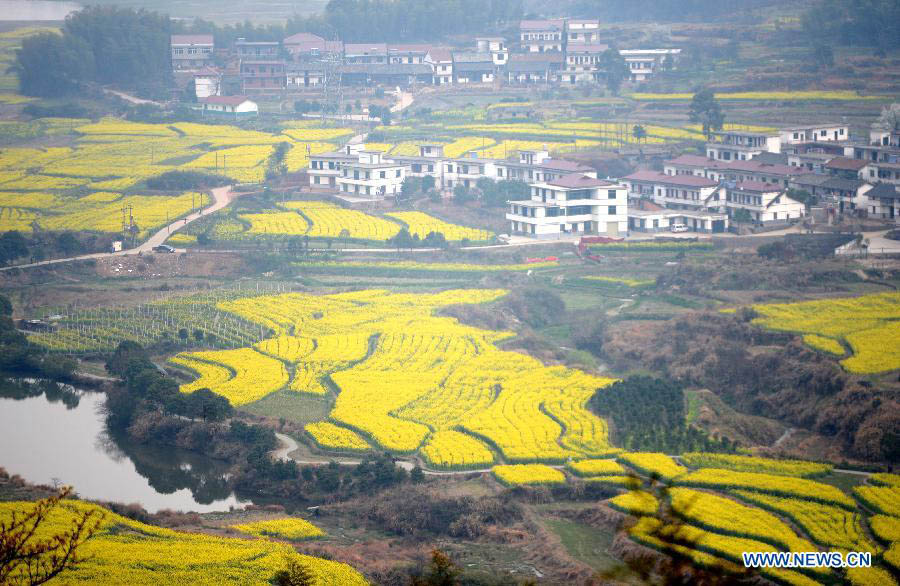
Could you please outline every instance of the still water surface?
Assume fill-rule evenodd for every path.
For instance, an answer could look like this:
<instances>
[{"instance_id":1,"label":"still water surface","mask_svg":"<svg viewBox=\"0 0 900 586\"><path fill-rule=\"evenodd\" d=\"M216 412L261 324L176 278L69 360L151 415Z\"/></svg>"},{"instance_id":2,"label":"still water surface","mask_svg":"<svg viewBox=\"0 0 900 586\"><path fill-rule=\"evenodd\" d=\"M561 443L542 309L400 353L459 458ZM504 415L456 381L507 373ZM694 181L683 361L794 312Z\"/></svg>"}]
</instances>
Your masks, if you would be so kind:
<instances>
[{"instance_id":1,"label":"still water surface","mask_svg":"<svg viewBox=\"0 0 900 586\"><path fill-rule=\"evenodd\" d=\"M8 391L0 395L0 465L10 474L18 474L29 482L48 484L55 482L72 485L80 496L91 499L140 504L150 512L166 509L203 512L227 510L231 506L241 506L225 483L226 464L191 452L169 448L149 448L110 438L106 431L101 410L106 397L101 393L74 391L70 393L12 398Z\"/></svg>"}]
</instances>

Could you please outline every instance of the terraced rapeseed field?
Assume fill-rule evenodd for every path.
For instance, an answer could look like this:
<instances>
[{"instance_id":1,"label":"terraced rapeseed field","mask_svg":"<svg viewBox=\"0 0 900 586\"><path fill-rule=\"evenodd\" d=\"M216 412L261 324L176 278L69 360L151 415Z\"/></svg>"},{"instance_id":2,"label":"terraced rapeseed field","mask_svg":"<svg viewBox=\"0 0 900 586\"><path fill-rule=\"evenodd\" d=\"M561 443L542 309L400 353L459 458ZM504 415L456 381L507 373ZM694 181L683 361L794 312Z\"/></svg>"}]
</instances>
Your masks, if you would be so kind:
<instances>
[{"instance_id":1,"label":"terraced rapeseed field","mask_svg":"<svg viewBox=\"0 0 900 586\"><path fill-rule=\"evenodd\" d=\"M230 528L247 534L259 536L268 536L296 541L321 537L325 535L323 531L308 521L300 518L291 517L287 518L259 521L230 525Z\"/></svg>"},{"instance_id":2,"label":"terraced rapeseed field","mask_svg":"<svg viewBox=\"0 0 900 586\"><path fill-rule=\"evenodd\" d=\"M133 585L186 584L217 586L224 583L235 583L265 586L278 570L283 568L285 555L297 556L314 575L317 584L365 585L366 581L361 574L346 564L298 554L288 545L263 539L242 539L181 532L149 525L128 519L96 505L67 499L53 510L39 529L36 537L42 540L69 530L76 515L85 510L99 511L104 515L98 533L80 547L79 554L84 560L75 568L68 570L52 581L58 584L129 584ZM14 512L20 513L31 510L33 503L21 502L0 502L0 519L7 521Z\"/></svg>"},{"instance_id":3,"label":"terraced rapeseed field","mask_svg":"<svg viewBox=\"0 0 900 586\"><path fill-rule=\"evenodd\" d=\"M496 478L505 485L529 485L552 484L561 484L565 482L565 476L561 471L542 464L520 464L516 465L503 465L495 466L492 470Z\"/></svg>"},{"instance_id":4,"label":"terraced rapeseed field","mask_svg":"<svg viewBox=\"0 0 900 586\"><path fill-rule=\"evenodd\" d=\"M845 340L852 349L853 355L840 361L844 368L851 372L866 374L900 369L900 347L896 342L900 337L900 293L890 292L851 298L827 299L795 303L754 305L753 309L761 315L752 323L774 330L789 331L818 337L811 340L814 346L827 351L837 351L838 340ZM818 338L830 338L834 344L828 346ZM845 353L842 346L839 354Z\"/></svg>"},{"instance_id":5,"label":"terraced rapeseed field","mask_svg":"<svg viewBox=\"0 0 900 586\"><path fill-rule=\"evenodd\" d=\"M498 349L495 344L510 334L464 326L454 319L432 315L441 306L462 303L481 303L495 300L506 292L497 290L454 290L433 294L396 294L375 290L321 296L296 294L254 297L222 302L217 307L273 331L272 337L256 345L256 349L180 354L178 359L216 363L233 375L226 379L220 370L182 388L187 391L206 386L242 405L288 385L288 371L294 371L289 388L301 392L332 393L322 379L327 374L338 390L329 418L383 449L407 454L418 451L435 467L462 468L487 465L495 461L491 446L510 462L563 462L569 458L590 458L618 452L608 444L606 423L585 408L588 397L612 381L560 366L546 367L534 358ZM315 425L306 429L319 442L333 448L362 449L359 439L327 426Z\"/></svg>"},{"instance_id":6,"label":"terraced rapeseed field","mask_svg":"<svg viewBox=\"0 0 900 586\"><path fill-rule=\"evenodd\" d=\"M696 468L717 468L748 472L755 472L788 476L813 477L826 474L833 469L833 465L797 460L785 460L741 455L693 452L682 454L681 459L689 466Z\"/></svg>"},{"instance_id":7,"label":"terraced rapeseed field","mask_svg":"<svg viewBox=\"0 0 900 586\"><path fill-rule=\"evenodd\" d=\"M443 221L418 211L409 211L407 212L394 212L385 214L398 220L407 226L411 235L417 235L421 238L425 238L429 233L434 232L442 233L448 241L460 241L466 239L473 241L487 241L495 235L491 232L486 230L465 227Z\"/></svg>"}]
</instances>

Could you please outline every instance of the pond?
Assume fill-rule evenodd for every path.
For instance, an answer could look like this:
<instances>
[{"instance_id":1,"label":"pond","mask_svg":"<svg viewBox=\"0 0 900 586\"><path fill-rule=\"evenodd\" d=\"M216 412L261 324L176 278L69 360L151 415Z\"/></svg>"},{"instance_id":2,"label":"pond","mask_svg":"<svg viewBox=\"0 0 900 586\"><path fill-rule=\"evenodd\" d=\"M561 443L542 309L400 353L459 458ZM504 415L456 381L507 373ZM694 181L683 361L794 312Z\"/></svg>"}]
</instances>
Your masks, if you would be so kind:
<instances>
[{"instance_id":1,"label":"pond","mask_svg":"<svg viewBox=\"0 0 900 586\"><path fill-rule=\"evenodd\" d=\"M61 2L46 0L0 0L0 21L62 21L69 14L82 8L79 4L72 2Z\"/></svg>"},{"instance_id":2,"label":"pond","mask_svg":"<svg viewBox=\"0 0 900 586\"><path fill-rule=\"evenodd\" d=\"M135 445L109 436L106 430L102 410L105 400L105 394L65 388L60 390L50 383L11 383L0 380L0 466L32 483L72 485L79 496L88 499L139 504L152 513L165 509L202 512L221 511L241 504L227 486L225 463L189 451Z\"/></svg>"}]
</instances>

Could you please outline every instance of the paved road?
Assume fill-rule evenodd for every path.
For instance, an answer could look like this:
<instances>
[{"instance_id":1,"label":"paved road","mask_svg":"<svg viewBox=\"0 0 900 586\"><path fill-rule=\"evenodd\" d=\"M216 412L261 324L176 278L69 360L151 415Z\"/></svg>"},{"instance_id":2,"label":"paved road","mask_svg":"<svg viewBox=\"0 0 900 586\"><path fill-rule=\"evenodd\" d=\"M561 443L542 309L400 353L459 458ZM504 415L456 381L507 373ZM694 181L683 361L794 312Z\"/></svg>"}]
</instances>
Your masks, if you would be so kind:
<instances>
[{"instance_id":1,"label":"paved road","mask_svg":"<svg viewBox=\"0 0 900 586\"><path fill-rule=\"evenodd\" d=\"M214 201L211 205L174 222L156 232L145 242L134 248L112 253L96 253L72 257L63 258L6 267L0 267L0 271L10 270L14 268L26 268L50 265L80 260L93 259L139 254L151 252L153 247L160 245L175 231L204 216L224 208L240 195L233 192L231 186L226 186L210 190Z\"/></svg>"}]
</instances>

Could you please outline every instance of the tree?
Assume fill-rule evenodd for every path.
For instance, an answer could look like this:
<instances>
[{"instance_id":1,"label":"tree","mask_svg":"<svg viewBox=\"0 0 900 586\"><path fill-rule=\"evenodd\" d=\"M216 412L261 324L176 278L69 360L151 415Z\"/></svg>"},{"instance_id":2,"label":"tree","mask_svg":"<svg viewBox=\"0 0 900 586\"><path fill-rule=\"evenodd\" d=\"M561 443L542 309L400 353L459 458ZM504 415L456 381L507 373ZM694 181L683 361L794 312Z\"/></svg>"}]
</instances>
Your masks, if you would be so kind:
<instances>
[{"instance_id":1,"label":"tree","mask_svg":"<svg viewBox=\"0 0 900 586\"><path fill-rule=\"evenodd\" d=\"M457 183L453 190L453 201L458 205L463 205L473 200L474 198L469 189L465 185L461 183Z\"/></svg>"},{"instance_id":2,"label":"tree","mask_svg":"<svg viewBox=\"0 0 900 586\"><path fill-rule=\"evenodd\" d=\"M413 586L456 586L459 582L460 569L452 560L448 555L438 549L434 549L431 554L431 559L426 573L420 577L414 578L412 582Z\"/></svg>"},{"instance_id":3,"label":"tree","mask_svg":"<svg viewBox=\"0 0 900 586\"><path fill-rule=\"evenodd\" d=\"M410 478L411 482L418 484L424 481L424 474L423 470L420 466L416 465L410 472Z\"/></svg>"},{"instance_id":4,"label":"tree","mask_svg":"<svg viewBox=\"0 0 900 586\"><path fill-rule=\"evenodd\" d=\"M632 133L634 138L639 142L647 138L647 132L645 128L641 125L635 125L632 129Z\"/></svg>"},{"instance_id":5,"label":"tree","mask_svg":"<svg viewBox=\"0 0 900 586\"><path fill-rule=\"evenodd\" d=\"M16 50L16 60L11 69L18 75L20 92L25 95L44 97L58 97L76 92L84 81L90 80L94 75L94 57L88 44L82 39L51 33L42 33L24 38L21 49Z\"/></svg>"},{"instance_id":6,"label":"tree","mask_svg":"<svg viewBox=\"0 0 900 586\"><path fill-rule=\"evenodd\" d=\"M885 130L896 132L900 131L900 104L894 103L887 107L883 108L877 122L878 126Z\"/></svg>"},{"instance_id":7,"label":"tree","mask_svg":"<svg viewBox=\"0 0 900 586\"><path fill-rule=\"evenodd\" d=\"M57 237L57 246L64 254L69 255L77 252L81 250L82 246L81 242L78 239L72 232L64 232Z\"/></svg>"},{"instance_id":8,"label":"tree","mask_svg":"<svg viewBox=\"0 0 900 586\"><path fill-rule=\"evenodd\" d=\"M5 264L9 262L28 255L28 241L19 231L9 231L0 235L0 263Z\"/></svg>"},{"instance_id":9,"label":"tree","mask_svg":"<svg viewBox=\"0 0 900 586\"><path fill-rule=\"evenodd\" d=\"M614 94L618 94L622 83L630 77L630 71L627 64L622 56L616 48L610 48L602 53L600 61L601 67L606 73L607 85L608 89Z\"/></svg>"},{"instance_id":10,"label":"tree","mask_svg":"<svg viewBox=\"0 0 900 586\"><path fill-rule=\"evenodd\" d=\"M202 343L202 342L204 338L204 334L203 330L199 329L195 329L193 333L193 335L195 339L198 343Z\"/></svg>"},{"instance_id":11,"label":"tree","mask_svg":"<svg viewBox=\"0 0 900 586\"><path fill-rule=\"evenodd\" d=\"M180 328L178 332L178 334L179 338L183 341L187 341L189 334L187 328Z\"/></svg>"},{"instance_id":12,"label":"tree","mask_svg":"<svg viewBox=\"0 0 900 586\"><path fill-rule=\"evenodd\" d=\"M421 192L423 187L423 180L422 178L410 175L405 178L401 187L401 199L407 201L413 198L417 194ZM433 177L432 182L433 184Z\"/></svg>"},{"instance_id":13,"label":"tree","mask_svg":"<svg viewBox=\"0 0 900 586\"><path fill-rule=\"evenodd\" d=\"M429 175L424 175L422 179L420 190L424 192L427 192L434 188L436 184L434 176Z\"/></svg>"},{"instance_id":14,"label":"tree","mask_svg":"<svg viewBox=\"0 0 900 586\"><path fill-rule=\"evenodd\" d=\"M689 112L689 117L692 122L702 124L704 134L709 139L713 130L720 130L723 126L725 117L712 89L705 88L696 92L693 96Z\"/></svg>"},{"instance_id":15,"label":"tree","mask_svg":"<svg viewBox=\"0 0 900 586\"><path fill-rule=\"evenodd\" d=\"M742 208L735 211L732 216L732 221L736 223L751 223L753 220L749 210Z\"/></svg>"},{"instance_id":16,"label":"tree","mask_svg":"<svg viewBox=\"0 0 900 586\"><path fill-rule=\"evenodd\" d=\"M8 317L12 315L13 309L12 304L9 298L4 295L0 295L0 317Z\"/></svg>"},{"instance_id":17,"label":"tree","mask_svg":"<svg viewBox=\"0 0 900 586\"><path fill-rule=\"evenodd\" d=\"M24 584L35 585L47 582L65 570L75 567L81 560L78 554L78 548L99 531L104 515L98 508L88 508L75 513L69 529L43 538L45 531L40 530L50 516L59 505L61 500L71 495L73 489L66 487L57 495L38 501L25 513L14 512L8 520L0 522L0 584Z\"/></svg>"},{"instance_id":18,"label":"tree","mask_svg":"<svg viewBox=\"0 0 900 586\"><path fill-rule=\"evenodd\" d=\"M285 568L276 573L273 579L274 584L278 586L313 586L316 582L315 576L305 563L297 555L289 554L285 554Z\"/></svg>"}]
</instances>

